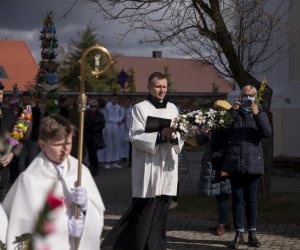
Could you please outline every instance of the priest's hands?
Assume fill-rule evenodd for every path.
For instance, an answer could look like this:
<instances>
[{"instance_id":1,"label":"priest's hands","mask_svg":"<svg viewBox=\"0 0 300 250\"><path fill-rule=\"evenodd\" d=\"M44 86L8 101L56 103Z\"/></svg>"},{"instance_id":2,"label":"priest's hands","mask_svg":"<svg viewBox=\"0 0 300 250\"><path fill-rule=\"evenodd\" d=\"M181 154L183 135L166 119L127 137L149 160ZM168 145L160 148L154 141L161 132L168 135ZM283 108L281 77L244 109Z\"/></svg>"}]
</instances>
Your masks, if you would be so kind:
<instances>
[{"instance_id":1,"label":"priest's hands","mask_svg":"<svg viewBox=\"0 0 300 250\"><path fill-rule=\"evenodd\" d=\"M168 142L170 142L172 139L172 134L175 130L176 129L169 127L167 127L163 129L161 133L164 140Z\"/></svg>"},{"instance_id":2,"label":"priest's hands","mask_svg":"<svg viewBox=\"0 0 300 250\"><path fill-rule=\"evenodd\" d=\"M81 186L79 186L71 189L72 193L71 194L72 198L72 202L77 205L81 208L81 211L85 212L87 209L87 203L88 199L87 196L87 192L85 188Z\"/></svg>"},{"instance_id":3,"label":"priest's hands","mask_svg":"<svg viewBox=\"0 0 300 250\"><path fill-rule=\"evenodd\" d=\"M83 233L84 225L84 216L82 215L77 219L75 219L73 215L71 219L69 219L68 224L69 235L74 237L77 238L81 237L82 233Z\"/></svg>"}]
</instances>

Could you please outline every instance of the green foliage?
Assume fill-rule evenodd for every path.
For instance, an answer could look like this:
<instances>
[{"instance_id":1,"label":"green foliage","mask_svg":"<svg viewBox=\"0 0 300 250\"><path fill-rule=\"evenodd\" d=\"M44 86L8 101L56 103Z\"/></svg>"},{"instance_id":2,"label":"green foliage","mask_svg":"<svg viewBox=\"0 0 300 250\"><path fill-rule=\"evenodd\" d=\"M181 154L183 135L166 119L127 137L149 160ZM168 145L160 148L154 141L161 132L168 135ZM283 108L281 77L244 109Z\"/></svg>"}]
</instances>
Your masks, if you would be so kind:
<instances>
[{"instance_id":1,"label":"green foliage","mask_svg":"<svg viewBox=\"0 0 300 250\"><path fill-rule=\"evenodd\" d=\"M168 83L168 92L173 92L175 91L173 85L173 83L171 79L171 74L170 74L168 66L164 67L164 73L166 76Z\"/></svg>"},{"instance_id":2,"label":"green foliage","mask_svg":"<svg viewBox=\"0 0 300 250\"><path fill-rule=\"evenodd\" d=\"M95 32L95 28L88 25L85 30L77 32L80 41L76 41L73 39L70 40L67 51L62 51L62 55L60 59L60 67L58 71L62 84L64 90L73 91L79 91L80 85L80 64L79 62L84 51L90 47L100 43L102 47L103 45L98 40L97 35ZM118 84L117 77L118 73L116 69L111 68L103 74L98 77L93 76L91 72L94 70L95 56L100 51L92 51L87 55L85 65L86 70L85 73L85 85L86 91L92 92L119 91L120 87ZM105 56L101 54L100 63L100 69L103 69L106 63Z\"/></svg>"}]
</instances>

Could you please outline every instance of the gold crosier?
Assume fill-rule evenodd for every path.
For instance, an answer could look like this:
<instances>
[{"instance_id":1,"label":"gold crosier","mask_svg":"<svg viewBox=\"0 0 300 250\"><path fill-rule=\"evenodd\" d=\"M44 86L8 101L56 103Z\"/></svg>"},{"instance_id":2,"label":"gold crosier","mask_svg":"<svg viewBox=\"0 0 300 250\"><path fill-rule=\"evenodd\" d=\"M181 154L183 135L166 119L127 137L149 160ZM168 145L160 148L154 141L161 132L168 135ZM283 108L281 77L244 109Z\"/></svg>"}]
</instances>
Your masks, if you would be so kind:
<instances>
[{"instance_id":1,"label":"gold crosier","mask_svg":"<svg viewBox=\"0 0 300 250\"><path fill-rule=\"evenodd\" d=\"M87 103L87 98L85 94L85 70L86 58L89 52L94 51L92 50L97 50L101 52L106 56L106 63L104 68L100 70L99 59L99 55L97 55L97 63L95 63L95 70L91 73L97 77L107 71L113 63L112 57L109 51L105 48L97 44L84 51L81 57L80 64L80 88L79 105L78 110L79 108L80 118L79 130L78 155L78 163L77 182L77 186L81 186L82 167L83 149L83 143L84 121L84 114L86 109ZM77 220L80 215L80 210L79 206L76 206L75 216ZM75 238L75 249L77 250L79 246L79 238Z\"/></svg>"}]
</instances>

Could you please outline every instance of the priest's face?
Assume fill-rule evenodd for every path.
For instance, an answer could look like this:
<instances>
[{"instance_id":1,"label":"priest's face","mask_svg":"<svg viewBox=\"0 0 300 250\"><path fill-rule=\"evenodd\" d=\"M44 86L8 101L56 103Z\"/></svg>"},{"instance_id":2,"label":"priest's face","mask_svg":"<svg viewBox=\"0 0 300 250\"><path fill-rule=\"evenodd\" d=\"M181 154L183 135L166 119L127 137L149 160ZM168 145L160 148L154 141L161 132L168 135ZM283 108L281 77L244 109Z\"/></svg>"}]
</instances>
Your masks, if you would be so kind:
<instances>
[{"instance_id":1,"label":"priest's face","mask_svg":"<svg viewBox=\"0 0 300 250\"><path fill-rule=\"evenodd\" d=\"M62 139L50 139L50 140L46 142L42 140L39 140L39 144L41 148L41 149L48 158L53 162L57 164L59 164L63 162L69 155L71 151L72 147L72 135L70 135L66 137L68 138Z\"/></svg>"},{"instance_id":2,"label":"priest's face","mask_svg":"<svg viewBox=\"0 0 300 250\"><path fill-rule=\"evenodd\" d=\"M154 83L148 85L148 89L151 95L162 101L165 97L167 92L167 79L154 79L156 80L152 82Z\"/></svg>"}]
</instances>

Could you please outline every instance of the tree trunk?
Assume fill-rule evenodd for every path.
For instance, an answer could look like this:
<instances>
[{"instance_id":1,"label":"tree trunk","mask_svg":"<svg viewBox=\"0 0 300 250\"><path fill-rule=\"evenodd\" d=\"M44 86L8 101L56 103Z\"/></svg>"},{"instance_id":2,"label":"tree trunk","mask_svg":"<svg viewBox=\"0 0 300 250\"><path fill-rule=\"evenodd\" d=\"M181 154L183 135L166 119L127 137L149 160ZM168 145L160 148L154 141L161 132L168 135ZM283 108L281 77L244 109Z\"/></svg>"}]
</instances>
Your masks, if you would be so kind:
<instances>
[{"instance_id":1,"label":"tree trunk","mask_svg":"<svg viewBox=\"0 0 300 250\"><path fill-rule=\"evenodd\" d=\"M274 137L273 135L271 136L263 139L262 144L263 144L264 162L264 175L262 181L262 189L264 197L264 198L269 199L270 197L271 181L272 177L272 173L274 161L273 150L274 152ZM263 106L268 115L271 125L271 126L273 130L273 116L270 110L272 95L273 91L267 86L263 98L264 101Z\"/></svg>"}]
</instances>

